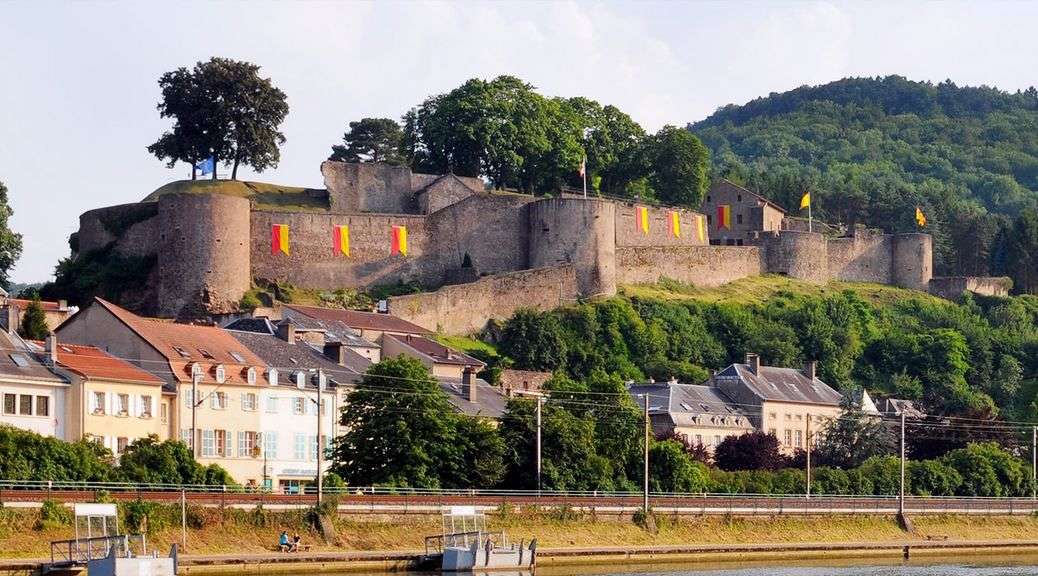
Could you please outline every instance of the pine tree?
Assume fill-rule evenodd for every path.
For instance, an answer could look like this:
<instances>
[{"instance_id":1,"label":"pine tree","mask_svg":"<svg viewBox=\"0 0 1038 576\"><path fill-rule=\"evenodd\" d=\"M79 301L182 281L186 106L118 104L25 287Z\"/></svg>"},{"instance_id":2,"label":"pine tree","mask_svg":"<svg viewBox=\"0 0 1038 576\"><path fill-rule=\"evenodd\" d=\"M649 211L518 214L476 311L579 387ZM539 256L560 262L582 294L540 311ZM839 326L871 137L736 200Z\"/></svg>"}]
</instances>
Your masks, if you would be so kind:
<instances>
[{"instance_id":1,"label":"pine tree","mask_svg":"<svg viewBox=\"0 0 1038 576\"><path fill-rule=\"evenodd\" d=\"M41 340L50 335L50 331L46 321L46 317L38 295L36 295L30 302L22 319L19 334L24 338L34 340Z\"/></svg>"}]
</instances>

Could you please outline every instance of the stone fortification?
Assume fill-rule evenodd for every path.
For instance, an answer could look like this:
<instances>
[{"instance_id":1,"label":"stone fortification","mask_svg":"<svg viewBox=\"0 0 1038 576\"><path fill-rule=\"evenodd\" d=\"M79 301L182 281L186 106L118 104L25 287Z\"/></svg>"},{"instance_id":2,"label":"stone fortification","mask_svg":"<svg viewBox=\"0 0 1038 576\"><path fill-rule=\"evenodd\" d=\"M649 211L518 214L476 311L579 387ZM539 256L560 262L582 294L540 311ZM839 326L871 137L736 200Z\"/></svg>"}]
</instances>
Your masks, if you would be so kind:
<instances>
[{"instance_id":1,"label":"stone fortification","mask_svg":"<svg viewBox=\"0 0 1038 576\"><path fill-rule=\"evenodd\" d=\"M929 291L936 296L948 299L957 299L967 292L988 296L1006 297L1012 287L1012 280L1007 277L976 277L961 276L957 277L935 277L930 281Z\"/></svg>"},{"instance_id":2,"label":"stone fortification","mask_svg":"<svg viewBox=\"0 0 1038 576\"><path fill-rule=\"evenodd\" d=\"M542 307L574 298L616 294L618 284L655 282L664 277L703 286L714 286L749 276L772 272L818 283L832 279L878 282L926 290L930 280L932 253L930 237L922 234L886 235L857 228L847 239L794 230L761 231L749 246L712 246L706 215L689 210L569 196L549 198L485 190L477 179L411 173L406 167L326 162L321 167L327 189L327 207L290 208L261 205L245 197L205 193L159 195L158 201L104 208L82 214L76 239L79 253L105 249L122 255L155 256L158 263L147 283L157 294L157 304L141 312L184 318L232 310L256 278L316 289L364 288L413 281L429 287L468 282L434 294L394 300L395 313L403 305L417 322L431 328L442 326L453 332L472 327L481 318L500 317L521 306ZM274 225L288 226L288 254L272 249L271 230ZM391 253L393 226L407 227L407 255ZM336 251L332 232L342 225L349 227L349 255Z\"/></svg>"}]
</instances>

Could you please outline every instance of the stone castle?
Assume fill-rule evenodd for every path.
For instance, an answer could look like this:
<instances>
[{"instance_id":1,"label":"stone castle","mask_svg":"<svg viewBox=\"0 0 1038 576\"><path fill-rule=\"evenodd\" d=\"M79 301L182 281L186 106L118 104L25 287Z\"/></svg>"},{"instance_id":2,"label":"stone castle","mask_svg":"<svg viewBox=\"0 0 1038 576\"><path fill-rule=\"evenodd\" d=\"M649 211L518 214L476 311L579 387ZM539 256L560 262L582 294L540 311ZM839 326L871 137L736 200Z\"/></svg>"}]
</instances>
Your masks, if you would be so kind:
<instances>
[{"instance_id":1,"label":"stone castle","mask_svg":"<svg viewBox=\"0 0 1038 576\"><path fill-rule=\"evenodd\" d=\"M74 243L78 255L101 249L154 262L141 290L126 303L144 313L173 318L192 318L234 312L255 278L316 289L361 288L412 281L441 290L390 299L391 311L432 329L461 332L479 329L488 318L505 317L519 307L547 308L582 297L616 294L618 284L653 283L664 277L701 286L719 285L744 277L773 273L818 283L832 279L881 283L928 291L932 278L932 243L930 235L919 233L888 235L858 227L847 237L832 238L819 233L776 227L755 232L752 239L717 246L718 219L685 209L563 195L549 198L486 190L481 180L447 175L414 174L406 167L326 161L320 166L327 190L306 192L311 203L303 207L260 206L255 198L213 193L175 193L158 196L157 200L90 210L82 215ZM288 231L284 250L272 245L272 228ZM406 254L394 249L393 236L406 229ZM339 227L347 227L348 251L336 242Z\"/></svg>"}]
</instances>

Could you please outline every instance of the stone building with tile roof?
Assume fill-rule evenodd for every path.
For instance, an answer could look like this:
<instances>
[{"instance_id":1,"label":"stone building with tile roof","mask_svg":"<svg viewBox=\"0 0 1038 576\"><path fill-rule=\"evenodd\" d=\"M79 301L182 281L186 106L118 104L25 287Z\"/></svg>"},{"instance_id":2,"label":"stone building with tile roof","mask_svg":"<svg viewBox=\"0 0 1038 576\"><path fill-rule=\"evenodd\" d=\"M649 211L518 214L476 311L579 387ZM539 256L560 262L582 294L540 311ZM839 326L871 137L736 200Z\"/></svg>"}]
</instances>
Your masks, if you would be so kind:
<instances>
[{"instance_id":1,"label":"stone building with tile roof","mask_svg":"<svg viewBox=\"0 0 1038 576\"><path fill-rule=\"evenodd\" d=\"M649 414L654 434L658 437L682 436L687 443L701 445L711 451L726 437L740 435L755 430L750 417L719 390L710 386L685 384L673 380L665 383L653 382L629 386L629 392L639 405L643 405L645 397L649 397Z\"/></svg>"}]
</instances>

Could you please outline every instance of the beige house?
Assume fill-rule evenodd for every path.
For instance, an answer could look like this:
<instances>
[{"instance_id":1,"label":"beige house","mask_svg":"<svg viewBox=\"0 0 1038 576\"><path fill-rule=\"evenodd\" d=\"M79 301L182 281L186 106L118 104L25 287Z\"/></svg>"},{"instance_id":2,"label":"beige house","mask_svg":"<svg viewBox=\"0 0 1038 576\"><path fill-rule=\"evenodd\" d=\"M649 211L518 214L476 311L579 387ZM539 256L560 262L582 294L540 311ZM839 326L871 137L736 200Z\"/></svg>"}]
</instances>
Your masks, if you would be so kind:
<instances>
[{"instance_id":1,"label":"beige house","mask_svg":"<svg viewBox=\"0 0 1038 576\"><path fill-rule=\"evenodd\" d=\"M704 385L681 384L674 380L666 383L650 383L629 386L629 391L635 401L641 407L647 395L649 399L649 413L654 435L661 438L680 435L688 444L702 446L711 452L727 437L741 435L754 430L751 420L747 414L740 409L717 389Z\"/></svg>"},{"instance_id":2,"label":"beige house","mask_svg":"<svg viewBox=\"0 0 1038 576\"><path fill-rule=\"evenodd\" d=\"M716 245L742 245L754 242L760 232L778 231L783 229L786 210L762 196L727 180L721 180L712 184L701 207L701 212L707 215L710 243Z\"/></svg>"},{"instance_id":3,"label":"beige house","mask_svg":"<svg viewBox=\"0 0 1038 576\"><path fill-rule=\"evenodd\" d=\"M32 300L13 298L9 297L6 292L0 290L0 327L13 333L19 330L23 318ZM65 320L76 311L76 307L69 307L65 300L58 301L39 301L44 313L48 329L52 332Z\"/></svg>"},{"instance_id":4,"label":"beige house","mask_svg":"<svg viewBox=\"0 0 1038 576\"><path fill-rule=\"evenodd\" d=\"M382 351L383 357L390 358L402 355L418 359L428 368L433 377L462 378L465 373L475 374L485 368L485 363L466 354L451 349L428 338L411 335L401 336L388 334L383 337L382 344Z\"/></svg>"},{"instance_id":5,"label":"beige house","mask_svg":"<svg viewBox=\"0 0 1038 576\"><path fill-rule=\"evenodd\" d=\"M830 422L840 414L842 395L817 378L815 362L809 362L801 369L761 366L758 354L747 353L745 364L732 364L712 377L709 383L745 411L756 428L776 436L779 440L784 452L790 453L806 448L808 436L816 443Z\"/></svg>"},{"instance_id":6,"label":"beige house","mask_svg":"<svg viewBox=\"0 0 1038 576\"><path fill-rule=\"evenodd\" d=\"M45 343L38 343L46 362L71 382L64 416L66 423L65 434L66 440L92 439L105 446L118 456L137 439L154 435L161 440L169 439L171 432L171 415L176 393L163 390L164 380L128 362L114 357L95 347L61 343L52 335Z\"/></svg>"},{"instance_id":7,"label":"beige house","mask_svg":"<svg viewBox=\"0 0 1038 576\"><path fill-rule=\"evenodd\" d=\"M259 443L262 428L259 395L269 385L267 365L229 333L217 327L180 324L143 318L98 297L92 305L78 312L57 330L58 341L94 346L117 357L125 359L164 380L167 386L176 390L177 400L170 414L172 431L195 451L199 461L204 464L214 463L226 468L239 483L258 485L263 481L264 471Z\"/></svg>"}]
</instances>

